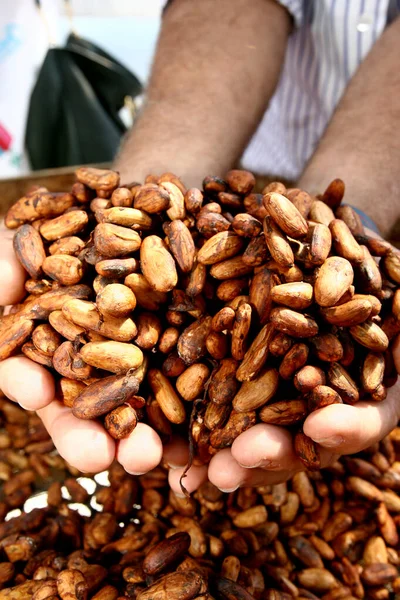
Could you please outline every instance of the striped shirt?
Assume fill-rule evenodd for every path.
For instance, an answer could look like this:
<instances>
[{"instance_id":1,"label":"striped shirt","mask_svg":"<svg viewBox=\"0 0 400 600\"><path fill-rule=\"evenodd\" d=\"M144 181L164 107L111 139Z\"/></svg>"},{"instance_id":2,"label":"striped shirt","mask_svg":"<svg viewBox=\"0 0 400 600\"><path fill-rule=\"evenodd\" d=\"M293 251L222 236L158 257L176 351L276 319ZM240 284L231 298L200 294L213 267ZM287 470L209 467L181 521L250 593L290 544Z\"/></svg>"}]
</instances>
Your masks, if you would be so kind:
<instances>
[{"instance_id":1,"label":"striped shirt","mask_svg":"<svg viewBox=\"0 0 400 600\"><path fill-rule=\"evenodd\" d=\"M298 178L320 139L351 77L388 24L400 14L400 0L279 0L280 4L284 5L293 17L294 29L289 39L283 68L278 86L259 126L242 157L242 166L257 173L294 180Z\"/></svg>"}]
</instances>

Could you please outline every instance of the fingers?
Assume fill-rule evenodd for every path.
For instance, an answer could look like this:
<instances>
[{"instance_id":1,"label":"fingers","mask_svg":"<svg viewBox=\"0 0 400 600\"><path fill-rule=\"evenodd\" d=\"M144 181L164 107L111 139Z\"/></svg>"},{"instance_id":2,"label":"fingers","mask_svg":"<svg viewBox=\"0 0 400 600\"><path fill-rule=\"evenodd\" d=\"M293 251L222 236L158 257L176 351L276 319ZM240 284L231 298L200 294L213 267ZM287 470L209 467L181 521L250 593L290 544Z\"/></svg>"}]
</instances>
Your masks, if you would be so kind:
<instances>
[{"instance_id":1,"label":"fingers","mask_svg":"<svg viewBox=\"0 0 400 600\"><path fill-rule=\"evenodd\" d=\"M24 286L26 274L23 268L17 259L13 249L12 239L15 231L6 229L2 221L0 227L0 306L4 306L18 303L25 293Z\"/></svg>"},{"instance_id":2,"label":"fingers","mask_svg":"<svg viewBox=\"0 0 400 600\"><path fill-rule=\"evenodd\" d=\"M169 483L172 490L179 496L183 496L180 480L183 474L185 467L188 463L189 457L189 446L187 442L181 438L176 437L168 444L164 447L163 458L164 463L170 468L169 473ZM188 471L182 482L186 490L190 493L194 492L203 482L207 480L207 467L203 465L202 466L192 465Z\"/></svg>"},{"instance_id":3,"label":"fingers","mask_svg":"<svg viewBox=\"0 0 400 600\"><path fill-rule=\"evenodd\" d=\"M297 460L293 451L292 435L289 430L277 426L265 424L258 424L241 434L234 442L231 449L232 456L238 464L246 468L256 468L258 467L276 470L280 470L291 469L293 465Z\"/></svg>"},{"instance_id":4,"label":"fingers","mask_svg":"<svg viewBox=\"0 0 400 600\"><path fill-rule=\"evenodd\" d=\"M293 439L291 432L285 428L273 425L263 424L257 424L239 436L234 442L231 448L231 453L234 460L242 467L248 469L261 468L270 472L281 472L301 470L305 468L294 452ZM321 449L320 454L322 468L325 467L338 457L329 450Z\"/></svg>"},{"instance_id":5,"label":"fingers","mask_svg":"<svg viewBox=\"0 0 400 600\"><path fill-rule=\"evenodd\" d=\"M192 493L203 483L207 480L207 466L203 465L204 466L192 466L188 471L186 476L182 481L183 484L188 493ZM183 496L180 480L184 471L184 467L179 467L174 469L169 469L169 483L172 490L179 496Z\"/></svg>"},{"instance_id":6,"label":"fingers","mask_svg":"<svg viewBox=\"0 0 400 600\"><path fill-rule=\"evenodd\" d=\"M400 416L400 405L398 401L399 384L388 390L388 397L382 403L360 402L354 405L337 404L328 406L314 412L307 417L303 427L304 433L324 447L338 454L350 454L357 453L383 438L396 426Z\"/></svg>"},{"instance_id":7,"label":"fingers","mask_svg":"<svg viewBox=\"0 0 400 600\"><path fill-rule=\"evenodd\" d=\"M230 449L226 449L221 451L213 457L209 465L208 472L208 479L223 492L231 492L242 486L254 486L274 484L285 481L291 477L295 470L283 470L275 472L270 472L261 468L247 469L239 465L232 455Z\"/></svg>"},{"instance_id":8,"label":"fingers","mask_svg":"<svg viewBox=\"0 0 400 600\"><path fill-rule=\"evenodd\" d=\"M153 429L144 423L138 423L136 427L130 435L126 438L121 440L118 445L116 458L128 473L136 475L145 473L157 467L161 460L163 451L161 439Z\"/></svg>"},{"instance_id":9,"label":"fingers","mask_svg":"<svg viewBox=\"0 0 400 600\"><path fill-rule=\"evenodd\" d=\"M12 400L19 403L22 407L28 410L37 410L47 405L54 399L55 389L53 377L47 369L23 356L17 356L5 360L0 363L0 388L7 397Z\"/></svg>"},{"instance_id":10,"label":"fingers","mask_svg":"<svg viewBox=\"0 0 400 600\"><path fill-rule=\"evenodd\" d=\"M115 443L99 422L82 420L74 417L70 409L57 401L53 401L47 406L39 410L38 413L50 435L60 455L69 463L81 471L91 473L96 473L106 470L111 464L115 455Z\"/></svg>"}]
</instances>

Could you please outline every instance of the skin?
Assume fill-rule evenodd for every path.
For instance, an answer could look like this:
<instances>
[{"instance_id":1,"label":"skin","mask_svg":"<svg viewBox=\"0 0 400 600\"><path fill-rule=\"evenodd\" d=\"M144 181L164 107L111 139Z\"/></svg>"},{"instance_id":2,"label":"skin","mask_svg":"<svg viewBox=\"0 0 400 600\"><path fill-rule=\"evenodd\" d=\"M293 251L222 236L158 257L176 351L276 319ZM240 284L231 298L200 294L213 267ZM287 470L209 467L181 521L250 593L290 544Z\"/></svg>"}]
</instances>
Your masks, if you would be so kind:
<instances>
[{"instance_id":1,"label":"skin","mask_svg":"<svg viewBox=\"0 0 400 600\"><path fill-rule=\"evenodd\" d=\"M120 171L122 182L142 181L147 174L172 171L181 177L187 186L200 186L204 174L223 175L237 161L260 120L277 84L291 24L288 13L272 0L201 0L175 0L166 12L156 54L145 107L114 165ZM393 133L393 120L399 117L400 105L398 59L400 48L400 22L399 18L382 36L352 81L299 185L311 191L322 191L333 177L342 177L347 183L352 204L368 211L385 233L389 231L386 215L392 220L398 217L398 177L396 168L400 162L400 147ZM13 357L0 363L0 387L8 397L40 415L62 456L81 471L96 472L106 469L115 458L132 474L146 473L161 462L170 467L169 478L172 489L180 494L179 480L189 457L186 441L177 439L163 449L160 438L149 426L140 423L129 437L116 444L97 423L77 420L67 408L54 400L54 382L46 369L24 357ZM223 491L231 491L241 486L274 484L286 480L302 466L294 454L292 437L285 428L259 424L237 438L231 448L217 453L208 467L192 466L185 481L185 488L191 493L207 478ZM399 388L394 386L383 403L361 402L354 406L335 405L316 411L305 420L304 432L321 445L322 465L326 466L342 455L358 452L384 437L400 419ZM15 304L23 297L25 276L12 251L12 232L0 230L0 305ZM393 348L396 367L400 371L400 343L397 339ZM375 196L380 202L370 202Z\"/></svg>"}]
</instances>

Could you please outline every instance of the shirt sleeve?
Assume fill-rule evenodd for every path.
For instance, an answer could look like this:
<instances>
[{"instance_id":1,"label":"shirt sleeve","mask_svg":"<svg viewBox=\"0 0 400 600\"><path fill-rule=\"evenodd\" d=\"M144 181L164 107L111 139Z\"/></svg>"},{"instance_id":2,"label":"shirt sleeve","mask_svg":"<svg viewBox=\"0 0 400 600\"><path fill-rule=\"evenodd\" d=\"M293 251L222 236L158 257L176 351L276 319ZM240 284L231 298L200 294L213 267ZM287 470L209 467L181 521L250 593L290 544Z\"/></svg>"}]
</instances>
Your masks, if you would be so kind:
<instances>
[{"instance_id":1,"label":"shirt sleeve","mask_svg":"<svg viewBox=\"0 0 400 600\"><path fill-rule=\"evenodd\" d=\"M293 19L295 27L297 28L301 26L303 22L304 8L304 0L277 0L281 5L285 7Z\"/></svg>"}]
</instances>

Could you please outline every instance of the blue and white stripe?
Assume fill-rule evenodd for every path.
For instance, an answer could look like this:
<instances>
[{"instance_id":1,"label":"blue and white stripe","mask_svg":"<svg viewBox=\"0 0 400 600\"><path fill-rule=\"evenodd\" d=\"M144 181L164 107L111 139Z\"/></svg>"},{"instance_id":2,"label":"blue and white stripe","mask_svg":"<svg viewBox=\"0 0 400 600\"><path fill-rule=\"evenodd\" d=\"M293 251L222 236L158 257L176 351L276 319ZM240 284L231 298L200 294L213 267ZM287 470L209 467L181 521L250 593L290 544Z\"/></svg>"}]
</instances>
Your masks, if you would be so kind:
<instances>
[{"instance_id":1,"label":"blue and white stripe","mask_svg":"<svg viewBox=\"0 0 400 600\"><path fill-rule=\"evenodd\" d=\"M274 175L296 181L315 149L351 77L388 24L400 15L400 0L278 0L292 15L295 28L289 39L283 68L277 89L261 122L242 158L243 167L260 174Z\"/></svg>"}]
</instances>

